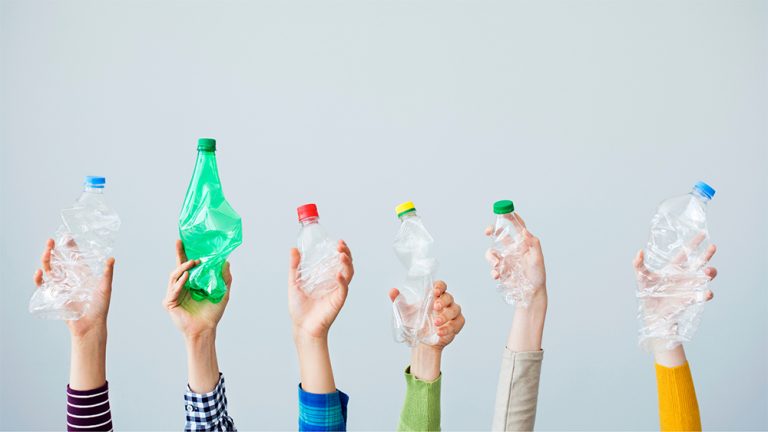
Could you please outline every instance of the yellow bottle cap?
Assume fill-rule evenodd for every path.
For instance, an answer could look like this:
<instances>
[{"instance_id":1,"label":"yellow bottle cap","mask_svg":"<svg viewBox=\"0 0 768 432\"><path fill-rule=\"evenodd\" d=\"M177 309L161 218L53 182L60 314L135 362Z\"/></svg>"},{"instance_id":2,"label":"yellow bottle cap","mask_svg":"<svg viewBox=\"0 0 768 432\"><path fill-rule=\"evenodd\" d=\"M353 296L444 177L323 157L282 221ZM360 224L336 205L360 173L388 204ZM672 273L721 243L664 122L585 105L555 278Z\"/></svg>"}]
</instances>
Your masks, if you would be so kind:
<instances>
[{"instance_id":1,"label":"yellow bottle cap","mask_svg":"<svg viewBox=\"0 0 768 432\"><path fill-rule=\"evenodd\" d=\"M406 213L416 210L413 202L409 201L407 201L398 205L395 210L398 217Z\"/></svg>"}]
</instances>

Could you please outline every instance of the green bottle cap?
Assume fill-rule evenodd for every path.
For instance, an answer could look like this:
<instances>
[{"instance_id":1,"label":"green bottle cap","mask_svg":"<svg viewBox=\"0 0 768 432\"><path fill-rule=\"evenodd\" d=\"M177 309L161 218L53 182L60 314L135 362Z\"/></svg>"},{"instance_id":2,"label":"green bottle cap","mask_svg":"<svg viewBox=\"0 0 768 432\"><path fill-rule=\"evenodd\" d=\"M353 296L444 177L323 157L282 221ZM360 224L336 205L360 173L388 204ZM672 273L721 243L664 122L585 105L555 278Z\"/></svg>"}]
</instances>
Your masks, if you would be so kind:
<instances>
[{"instance_id":1,"label":"green bottle cap","mask_svg":"<svg viewBox=\"0 0 768 432\"><path fill-rule=\"evenodd\" d=\"M198 141L198 145L197 147L198 151L202 151L215 152L216 150L216 140L212 138L200 138Z\"/></svg>"},{"instance_id":2,"label":"green bottle cap","mask_svg":"<svg viewBox=\"0 0 768 432\"><path fill-rule=\"evenodd\" d=\"M506 214L510 213L514 211L514 203L510 200L502 200L495 202L493 206L493 210L495 214Z\"/></svg>"}]
</instances>

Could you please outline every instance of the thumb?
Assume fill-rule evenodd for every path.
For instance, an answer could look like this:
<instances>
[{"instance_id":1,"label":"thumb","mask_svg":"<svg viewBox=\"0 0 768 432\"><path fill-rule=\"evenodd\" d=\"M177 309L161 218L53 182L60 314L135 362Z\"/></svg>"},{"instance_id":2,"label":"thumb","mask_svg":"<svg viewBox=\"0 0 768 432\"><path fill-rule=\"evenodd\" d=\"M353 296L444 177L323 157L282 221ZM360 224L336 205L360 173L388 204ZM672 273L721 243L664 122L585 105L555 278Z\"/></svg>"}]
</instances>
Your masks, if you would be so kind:
<instances>
[{"instance_id":1,"label":"thumb","mask_svg":"<svg viewBox=\"0 0 768 432\"><path fill-rule=\"evenodd\" d=\"M393 288L389 291L388 296L393 303L400 293L398 289L397 288Z\"/></svg>"},{"instance_id":2,"label":"thumb","mask_svg":"<svg viewBox=\"0 0 768 432\"><path fill-rule=\"evenodd\" d=\"M102 281L106 285L105 290L111 291L114 269L115 261L115 257L111 257L106 260Z\"/></svg>"},{"instance_id":3,"label":"thumb","mask_svg":"<svg viewBox=\"0 0 768 432\"><path fill-rule=\"evenodd\" d=\"M288 281L290 286L294 285L297 279L298 272L298 268L301 258L300 254L297 248L291 248L290 252L289 261Z\"/></svg>"}]
</instances>

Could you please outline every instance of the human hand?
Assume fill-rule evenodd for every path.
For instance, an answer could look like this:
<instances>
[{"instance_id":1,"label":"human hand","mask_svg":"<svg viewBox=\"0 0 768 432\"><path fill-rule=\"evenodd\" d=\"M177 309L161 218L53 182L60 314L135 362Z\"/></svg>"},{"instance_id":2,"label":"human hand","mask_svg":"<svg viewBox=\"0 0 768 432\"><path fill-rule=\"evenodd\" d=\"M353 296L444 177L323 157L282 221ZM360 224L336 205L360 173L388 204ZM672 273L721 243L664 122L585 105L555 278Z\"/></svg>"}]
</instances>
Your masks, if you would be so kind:
<instances>
[{"instance_id":1,"label":"human hand","mask_svg":"<svg viewBox=\"0 0 768 432\"><path fill-rule=\"evenodd\" d=\"M106 339L107 317L111 298L113 274L114 269L115 259L110 257L106 261L104 271L97 288L92 294L90 301L85 310L85 314L79 320L67 320L66 323L73 338L81 338L98 333L103 333L103 338ZM55 247L55 243L53 239L48 239L43 253L41 259L42 268L36 270L33 277L34 282L39 289L43 282L43 273L51 273L51 256L52 252ZM70 240L67 246L76 248L74 240Z\"/></svg>"},{"instance_id":2,"label":"human hand","mask_svg":"<svg viewBox=\"0 0 768 432\"><path fill-rule=\"evenodd\" d=\"M345 242L340 240L337 247L341 269L336 276L337 288L318 296L306 294L302 288L299 278L298 270L301 259L298 249L294 248L290 250L288 281L288 295L289 311L292 321L294 338L298 340L302 338L326 339L330 328L344 304L348 293L349 285L354 274L354 268L352 262L351 251Z\"/></svg>"},{"instance_id":3,"label":"human hand","mask_svg":"<svg viewBox=\"0 0 768 432\"><path fill-rule=\"evenodd\" d=\"M528 231L524 221L520 216L516 214L518 220L523 228L522 234L523 240L523 252L519 259L520 268L522 269L523 275L532 286L531 298L529 304L535 306L543 304L546 307L546 273L540 240ZM491 267L491 277L495 280L499 280L501 276L500 267L502 263L502 259L498 252L492 249L487 249L485 256ZM494 226L488 226L485 231L486 236L493 238L494 234ZM519 302L516 306L520 306Z\"/></svg>"},{"instance_id":4,"label":"human hand","mask_svg":"<svg viewBox=\"0 0 768 432\"><path fill-rule=\"evenodd\" d=\"M194 338L205 333L214 333L228 303L232 279L229 261L225 262L222 268L222 276L226 285L227 291L222 300L215 304L207 300L197 301L191 298L190 292L183 287L188 279L190 269L200 264L200 260L188 260L183 247L181 240L176 240L176 269L171 273L165 298L162 303L177 327L186 338Z\"/></svg>"}]
</instances>

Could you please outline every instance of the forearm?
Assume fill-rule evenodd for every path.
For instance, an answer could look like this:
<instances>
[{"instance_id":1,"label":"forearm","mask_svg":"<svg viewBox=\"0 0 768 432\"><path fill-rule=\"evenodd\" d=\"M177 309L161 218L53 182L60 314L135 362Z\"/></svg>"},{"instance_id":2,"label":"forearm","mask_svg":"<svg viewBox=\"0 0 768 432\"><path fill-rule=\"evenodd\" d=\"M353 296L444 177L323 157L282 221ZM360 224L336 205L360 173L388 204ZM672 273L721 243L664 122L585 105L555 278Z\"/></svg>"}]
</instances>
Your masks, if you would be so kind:
<instances>
[{"instance_id":1,"label":"forearm","mask_svg":"<svg viewBox=\"0 0 768 432\"><path fill-rule=\"evenodd\" d=\"M216 333L215 329L198 334L186 336L185 340L187 352L188 384L191 390L196 393L206 393L210 392L215 388L219 381L219 369L215 345Z\"/></svg>"},{"instance_id":2,"label":"forearm","mask_svg":"<svg viewBox=\"0 0 768 432\"><path fill-rule=\"evenodd\" d=\"M537 289L527 308L517 307L514 314L512 326L507 341L507 348L514 352L522 352L541 351L543 332L547 307L547 296L545 287Z\"/></svg>"},{"instance_id":3,"label":"forearm","mask_svg":"<svg viewBox=\"0 0 768 432\"><path fill-rule=\"evenodd\" d=\"M683 346L682 344L670 350L668 350L661 348L655 349L654 352L655 362L659 365L666 367L676 367L685 364L687 361Z\"/></svg>"},{"instance_id":4,"label":"forearm","mask_svg":"<svg viewBox=\"0 0 768 432\"><path fill-rule=\"evenodd\" d=\"M311 336L295 335L294 339L299 360L300 367L301 385L303 390L310 393L321 394L334 393L336 389L327 341L327 337L316 338Z\"/></svg>"},{"instance_id":5,"label":"forearm","mask_svg":"<svg viewBox=\"0 0 768 432\"><path fill-rule=\"evenodd\" d=\"M78 390L88 390L98 388L102 386L106 383L106 354L107 332L106 323L104 325L93 329L85 334L76 336L74 334L71 339L71 349L70 372L69 384L71 389Z\"/></svg>"},{"instance_id":6,"label":"forearm","mask_svg":"<svg viewBox=\"0 0 768 432\"><path fill-rule=\"evenodd\" d=\"M685 355L682 345L670 350L659 350L655 352L657 385L660 426L661 431L684 430L701 430L700 414L692 376Z\"/></svg>"}]
</instances>

